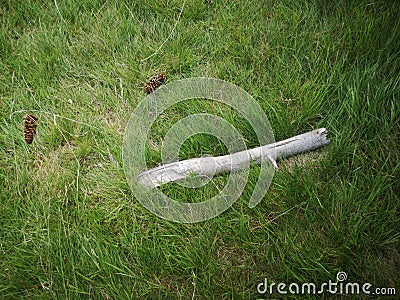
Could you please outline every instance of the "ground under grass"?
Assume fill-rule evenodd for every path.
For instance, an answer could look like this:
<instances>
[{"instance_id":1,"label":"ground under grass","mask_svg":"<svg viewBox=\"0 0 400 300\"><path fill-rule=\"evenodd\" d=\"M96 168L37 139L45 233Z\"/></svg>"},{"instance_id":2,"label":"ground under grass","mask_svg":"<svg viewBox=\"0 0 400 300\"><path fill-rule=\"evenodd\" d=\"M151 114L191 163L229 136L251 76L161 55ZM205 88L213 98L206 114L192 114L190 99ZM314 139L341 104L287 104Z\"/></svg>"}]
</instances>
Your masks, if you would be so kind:
<instances>
[{"instance_id":1,"label":"ground under grass","mask_svg":"<svg viewBox=\"0 0 400 300\"><path fill-rule=\"evenodd\" d=\"M284 298L279 293L260 295L256 286L266 278L271 282L321 283L335 280L339 271L347 272L348 282L371 283L374 287L395 287L400 294L399 267L399 185L400 10L397 1L218 1L154 1L103 1L97 0L61 1L1 1L0 8L0 299L231 299ZM327 127L331 144L323 149L280 162L269 190L260 204L251 210L247 205L260 169L252 166L247 188L237 202L223 214L211 220L195 224L182 224L166 221L151 214L133 197L124 175L121 156L124 128L135 107L145 96L143 87L148 77L165 70L169 81L198 76L215 77L234 83L250 93L265 110L278 141L320 127ZM214 113L231 122L245 137L248 147L258 146L250 125L225 105L199 100L173 106L153 127L147 148L148 166L159 164L162 139L174 122L190 114L204 112ZM226 151L219 140L206 135L198 135L183 143L181 158L222 154ZM197 191L171 184L163 188L169 195L186 202L205 200L216 193L216 185L209 185ZM25 145L22 129L22 118L28 112L39 117L38 133L32 145ZM303 295L299 298L328 298L328 292L320 295ZM226 177L219 176L214 181L222 186Z\"/></svg>"}]
</instances>

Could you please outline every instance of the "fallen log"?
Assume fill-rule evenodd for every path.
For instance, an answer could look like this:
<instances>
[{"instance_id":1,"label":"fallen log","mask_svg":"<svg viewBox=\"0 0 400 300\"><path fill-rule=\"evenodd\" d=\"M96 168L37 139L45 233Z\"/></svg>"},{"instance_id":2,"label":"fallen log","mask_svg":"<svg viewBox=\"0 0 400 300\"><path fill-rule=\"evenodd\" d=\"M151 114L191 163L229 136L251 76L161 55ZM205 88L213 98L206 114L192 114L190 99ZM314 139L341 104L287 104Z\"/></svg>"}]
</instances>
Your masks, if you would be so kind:
<instances>
[{"instance_id":1,"label":"fallen log","mask_svg":"<svg viewBox=\"0 0 400 300\"><path fill-rule=\"evenodd\" d=\"M150 188L154 188L166 183L181 180L194 175L207 177L211 177L222 173L239 171L249 165L250 162L259 164L263 161L267 160L271 162L276 169L277 167L276 160L296 155L304 152L311 151L326 145L330 142L327 138L327 131L324 127L281 141L251 149L227 155L215 157L206 157L196 158L169 163L140 173L137 177L139 183Z\"/></svg>"}]
</instances>

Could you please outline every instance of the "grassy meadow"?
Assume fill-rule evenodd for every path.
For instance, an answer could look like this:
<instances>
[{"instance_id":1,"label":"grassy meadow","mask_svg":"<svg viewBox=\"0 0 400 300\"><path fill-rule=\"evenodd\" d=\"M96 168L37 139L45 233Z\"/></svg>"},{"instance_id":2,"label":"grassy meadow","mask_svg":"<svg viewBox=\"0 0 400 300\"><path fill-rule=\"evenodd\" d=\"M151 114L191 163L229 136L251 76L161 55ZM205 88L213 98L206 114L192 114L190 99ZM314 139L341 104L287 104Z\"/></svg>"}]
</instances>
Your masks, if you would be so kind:
<instances>
[{"instance_id":1,"label":"grassy meadow","mask_svg":"<svg viewBox=\"0 0 400 300\"><path fill-rule=\"evenodd\" d=\"M382 296L381 299L394 299L400 295L400 202L400 4L396 1L305 1L232 1L222 0L204 1L184 0L152 1L63 0L50 1L28 0L20 1L0 0L0 299L342 299L379 299L378 295L286 295L257 293L257 285L266 278L272 283L322 283L336 280L336 273L347 272L347 282L371 283L373 287L396 288L396 296ZM152 214L135 199L125 178L122 159L122 146L125 127L137 104L145 98L144 85L157 72L167 72L167 82L192 77L214 77L234 83L252 95L268 116L277 141L321 127L328 128L331 143L327 147L278 162L279 168L264 199L253 209L248 208L248 201L258 176L259 168L252 165L246 189L234 205L218 217L197 224L183 224L166 221ZM162 139L175 122L191 114L206 112L223 117L244 136L248 147L259 146L250 124L228 106L207 100L196 99L171 107L153 126L146 150L148 167L160 164ZM185 202L206 201L222 188L228 175L222 175L200 189L183 188L174 183L161 188L170 196ZM180 158L226 154L226 149L217 138L200 133L186 140L180 150ZM36 137L31 145L25 144L22 121L25 114L35 114L39 120Z\"/></svg>"}]
</instances>

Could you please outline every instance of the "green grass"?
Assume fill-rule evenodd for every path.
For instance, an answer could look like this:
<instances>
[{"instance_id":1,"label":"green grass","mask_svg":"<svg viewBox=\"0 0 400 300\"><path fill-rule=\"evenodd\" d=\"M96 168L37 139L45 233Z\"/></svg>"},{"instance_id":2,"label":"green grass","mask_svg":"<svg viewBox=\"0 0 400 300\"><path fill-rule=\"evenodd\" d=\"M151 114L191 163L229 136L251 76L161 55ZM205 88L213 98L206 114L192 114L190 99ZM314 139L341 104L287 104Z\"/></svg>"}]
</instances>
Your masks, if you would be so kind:
<instances>
[{"instance_id":1,"label":"green grass","mask_svg":"<svg viewBox=\"0 0 400 300\"><path fill-rule=\"evenodd\" d=\"M279 294L263 295L257 294L257 284L266 278L277 283L335 281L337 271L346 271L350 282L370 282L375 287L395 287L400 292L399 270L400 118L400 9L397 1L232 1L216 0L209 6L201 1L188 1L175 28L183 1L99 1L94 0L64 1L18 1L0 0L0 299L230 299L281 298ZM169 81L198 76L216 77L234 83L250 93L264 109L274 130L276 141L320 127L327 127L331 144L324 149L280 162L269 190L261 203L252 210L247 205L260 168L252 166L247 188L237 202L223 214L211 220L195 224L178 224L155 217L135 200L125 178L122 165L122 144L125 125L136 106L145 96L142 86L157 71L167 71ZM257 138L247 122L226 106L205 101L188 101L165 112L165 118L154 124L147 149L148 166L160 163L162 139L174 122L192 113L209 112L227 119L243 134L249 147L257 146ZM170 184L162 188L170 196L186 202L204 201L216 193L216 186L225 184L227 176L217 176L212 183L196 191ZM202 154L223 154L226 150L219 140L206 135L197 135L184 143L180 152L182 159ZM32 145L24 144L21 118L29 112L39 116L38 133ZM318 296L304 295L298 298L329 298L329 292ZM151 57L165 40L162 49Z\"/></svg>"}]
</instances>

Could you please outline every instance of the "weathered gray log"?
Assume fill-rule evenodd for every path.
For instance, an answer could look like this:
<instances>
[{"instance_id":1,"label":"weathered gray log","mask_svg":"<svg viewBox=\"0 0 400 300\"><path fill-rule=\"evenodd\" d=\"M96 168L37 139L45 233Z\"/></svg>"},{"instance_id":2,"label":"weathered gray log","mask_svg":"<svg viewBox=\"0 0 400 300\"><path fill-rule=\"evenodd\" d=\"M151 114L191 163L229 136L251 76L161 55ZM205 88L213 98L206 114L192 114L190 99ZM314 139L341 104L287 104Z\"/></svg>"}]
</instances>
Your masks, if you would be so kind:
<instances>
[{"instance_id":1,"label":"weathered gray log","mask_svg":"<svg viewBox=\"0 0 400 300\"><path fill-rule=\"evenodd\" d=\"M137 178L140 184L153 188L166 183L184 179L192 175L209 177L226 172L232 172L240 170L246 167L251 162L258 164L262 161L269 160L277 169L276 160L296 155L303 152L311 151L326 145L330 142L327 138L327 131L324 127L278 142L243 151L227 155L215 157L207 157L195 158L166 164L146 171L139 174Z\"/></svg>"}]
</instances>

